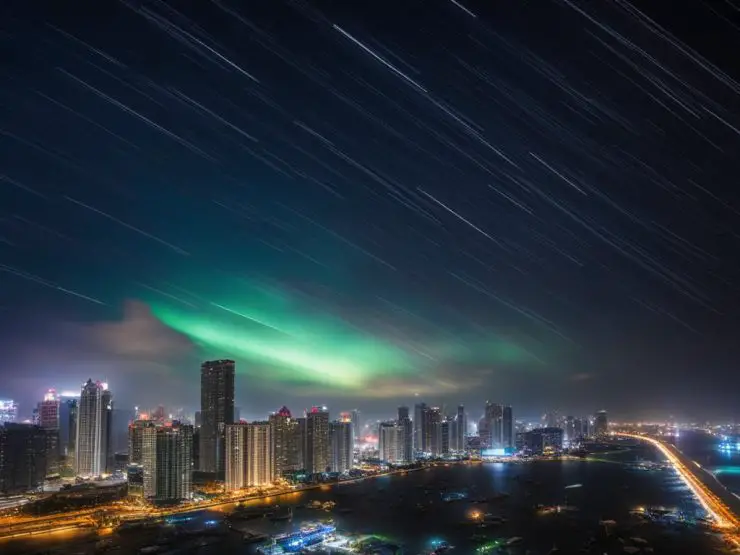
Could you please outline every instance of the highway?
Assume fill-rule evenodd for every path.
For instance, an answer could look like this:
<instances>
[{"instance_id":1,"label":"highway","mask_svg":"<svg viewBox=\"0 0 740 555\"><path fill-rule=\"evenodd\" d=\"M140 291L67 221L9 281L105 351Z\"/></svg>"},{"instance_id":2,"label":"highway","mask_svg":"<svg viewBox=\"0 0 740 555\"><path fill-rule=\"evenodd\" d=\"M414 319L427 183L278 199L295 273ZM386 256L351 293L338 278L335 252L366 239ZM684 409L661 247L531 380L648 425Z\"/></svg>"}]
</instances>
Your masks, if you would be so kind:
<instances>
[{"instance_id":1,"label":"highway","mask_svg":"<svg viewBox=\"0 0 740 555\"><path fill-rule=\"evenodd\" d=\"M729 493L714 478L711 474L705 471L696 463L692 461L672 445L648 436L624 433L617 433L617 436L648 442L657 448L673 466L690 489L703 507L712 518L716 526L723 529L736 539L740 528L740 519L730 506ZM722 497L729 497L726 502Z\"/></svg>"}]
</instances>

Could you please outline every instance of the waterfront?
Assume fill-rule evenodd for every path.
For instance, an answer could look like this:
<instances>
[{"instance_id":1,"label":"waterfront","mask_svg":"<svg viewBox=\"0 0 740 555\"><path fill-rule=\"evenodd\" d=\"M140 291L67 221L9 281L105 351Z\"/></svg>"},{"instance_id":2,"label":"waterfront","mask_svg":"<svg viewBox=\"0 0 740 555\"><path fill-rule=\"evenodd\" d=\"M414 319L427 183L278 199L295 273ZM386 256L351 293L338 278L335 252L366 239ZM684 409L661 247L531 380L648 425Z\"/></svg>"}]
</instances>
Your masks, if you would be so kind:
<instances>
[{"instance_id":1,"label":"waterfront","mask_svg":"<svg viewBox=\"0 0 740 555\"><path fill-rule=\"evenodd\" d=\"M680 450L708 470L714 473L718 480L736 495L740 495L740 450L736 449L737 438L733 438L732 444L734 448L730 450L723 450L719 448L723 442L720 438L703 432L683 431L675 443Z\"/></svg>"},{"instance_id":2,"label":"waterfront","mask_svg":"<svg viewBox=\"0 0 740 555\"><path fill-rule=\"evenodd\" d=\"M490 540L521 537L522 541L508 549L508 554L548 554L556 547L563 553L623 553L633 537L643 538L657 553L686 554L708 553L723 549L721 538L704 528L686 525L645 522L629 512L639 506L663 506L680 510L687 515L702 516L702 510L678 476L672 471L633 471L618 463L579 461L542 461L522 464L479 464L438 467L405 475L396 475L250 502L249 506L276 505L295 507L293 522L273 522L268 519L234 521L234 527L261 533L274 534L298 528L303 523L332 517L339 531L356 534L377 534L403 546L407 555L430 552L433 540L442 540L456 546L454 553L473 554L485 535ZM241 536L233 531L222 537L211 537L212 545L162 548L161 553L197 553L201 555L242 554L253 553L256 547L243 544ZM152 539L134 533L134 538L111 536L114 544L123 545L114 553L134 553ZM58 538L50 537L11 544L23 552L60 547ZM644 446L625 453L609 456L614 460L656 459L654 449ZM481 529L469 517L473 512L489 513L506 521ZM94 552L94 542L81 543L69 540L65 553L86 554ZM469 500L444 503L441 492L463 490L469 491ZM330 512L306 508L311 501L334 501L338 505ZM234 508L227 505L212 514L217 520ZM550 513L544 508L558 505L567 507ZM582 487L565 489L577 483ZM487 497L484 503L472 502Z\"/></svg>"}]
</instances>

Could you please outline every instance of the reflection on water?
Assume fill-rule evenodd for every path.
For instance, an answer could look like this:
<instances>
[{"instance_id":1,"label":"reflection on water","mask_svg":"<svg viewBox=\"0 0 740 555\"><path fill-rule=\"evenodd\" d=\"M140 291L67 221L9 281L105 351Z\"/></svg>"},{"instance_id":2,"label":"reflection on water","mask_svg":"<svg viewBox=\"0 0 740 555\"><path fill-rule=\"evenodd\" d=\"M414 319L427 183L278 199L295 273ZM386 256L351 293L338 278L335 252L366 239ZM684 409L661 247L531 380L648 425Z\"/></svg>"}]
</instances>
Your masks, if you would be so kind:
<instances>
[{"instance_id":1,"label":"reflection on water","mask_svg":"<svg viewBox=\"0 0 740 555\"><path fill-rule=\"evenodd\" d=\"M671 471L631 472L619 463L569 461L520 464L486 464L443 467L318 490L292 494L249 503L250 507L280 505L283 509L294 508L291 521L273 521L267 518L233 520L234 527L251 533L272 535L298 529L307 522L331 518L339 530L355 534L377 534L403 546L406 555L431 552L433 542L447 542L455 547L452 555L473 555L480 546L502 545L513 538L522 537L501 553L538 555L551 553L555 546L562 553L622 553L639 539L659 553L695 555L708 552L720 542L701 530L677 523L670 525L647 521L629 513L637 507L664 506L701 517L702 511L678 477ZM186 549L167 546L166 554L189 553L204 555L253 554L256 546L245 544L241 534L232 530L222 537L209 538L213 545L190 546ZM120 540L122 548L113 553L124 555L138 553L144 538ZM467 500L444 502L443 492L469 491ZM641 449L630 458L649 459L655 455L650 449ZM313 508L329 501L337 503L331 511ZM71 546L67 553L93 553L88 544L87 551ZM582 484L577 488L566 488L574 484ZM223 509L229 513L233 505Z\"/></svg>"}]
</instances>

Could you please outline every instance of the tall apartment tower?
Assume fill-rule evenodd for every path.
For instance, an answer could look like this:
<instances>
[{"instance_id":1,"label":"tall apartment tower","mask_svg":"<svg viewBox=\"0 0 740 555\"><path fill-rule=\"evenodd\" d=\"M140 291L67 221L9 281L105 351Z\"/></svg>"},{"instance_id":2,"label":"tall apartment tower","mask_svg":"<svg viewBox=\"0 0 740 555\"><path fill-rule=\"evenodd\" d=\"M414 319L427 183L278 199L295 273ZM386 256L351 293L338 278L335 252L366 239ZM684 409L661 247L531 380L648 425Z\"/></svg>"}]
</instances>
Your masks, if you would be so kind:
<instances>
[{"instance_id":1,"label":"tall apartment tower","mask_svg":"<svg viewBox=\"0 0 740 555\"><path fill-rule=\"evenodd\" d=\"M39 426L45 430L46 434L46 445L47 449L46 458L46 475L58 474L60 467L60 459L61 455L60 442L60 400L55 390L49 389L45 395L43 400L38 404Z\"/></svg>"},{"instance_id":2,"label":"tall apartment tower","mask_svg":"<svg viewBox=\"0 0 740 555\"><path fill-rule=\"evenodd\" d=\"M144 496L155 502L172 502L186 500L192 498L192 471L193 427L189 425L184 425L177 422L163 424L141 425L141 465L143 469L143 482Z\"/></svg>"},{"instance_id":3,"label":"tall apartment tower","mask_svg":"<svg viewBox=\"0 0 740 555\"><path fill-rule=\"evenodd\" d=\"M327 407L314 407L307 411L306 420L306 437L304 458L305 460L305 467L308 474L315 474L326 472L330 464L329 425L329 415Z\"/></svg>"},{"instance_id":4,"label":"tall apartment tower","mask_svg":"<svg viewBox=\"0 0 740 555\"><path fill-rule=\"evenodd\" d=\"M226 456L225 467L225 482L227 491L234 491L248 487L260 487L270 485L274 480L274 470L275 464L270 422L254 422L250 423L240 423L227 425L225 429Z\"/></svg>"},{"instance_id":5,"label":"tall apartment tower","mask_svg":"<svg viewBox=\"0 0 740 555\"><path fill-rule=\"evenodd\" d=\"M455 432L453 435L455 439L453 450L460 452L465 451L466 446L467 424L467 419L464 407L463 405L458 405L454 424L455 428Z\"/></svg>"},{"instance_id":6,"label":"tall apartment tower","mask_svg":"<svg viewBox=\"0 0 740 555\"><path fill-rule=\"evenodd\" d=\"M231 360L218 360L201 363L201 424L199 432L199 452L200 470L212 473L224 472L225 468L225 447L224 436L225 426L234 423L234 394L235 362Z\"/></svg>"},{"instance_id":7,"label":"tall apartment tower","mask_svg":"<svg viewBox=\"0 0 740 555\"><path fill-rule=\"evenodd\" d=\"M400 464L406 462L402 458L401 452L402 448L403 429L396 421L380 422L378 437L379 457L381 461L391 464Z\"/></svg>"},{"instance_id":8,"label":"tall apartment tower","mask_svg":"<svg viewBox=\"0 0 740 555\"><path fill-rule=\"evenodd\" d=\"M109 445L110 423L112 408L112 396L105 383L94 382L90 379L83 385L77 409L75 463L76 474L80 476L98 476L106 472L109 458Z\"/></svg>"},{"instance_id":9,"label":"tall apartment tower","mask_svg":"<svg viewBox=\"0 0 740 555\"><path fill-rule=\"evenodd\" d=\"M343 473L351 469L353 465L354 454L353 443L353 433L351 421L334 421L329 424L330 446L331 456L330 465L330 470L333 472Z\"/></svg>"},{"instance_id":10,"label":"tall apartment tower","mask_svg":"<svg viewBox=\"0 0 740 555\"><path fill-rule=\"evenodd\" d=\"M302 440L298 420L293 418L289 409L284 406L278 411L269 415L272 439L274 446L275 477L280 477L287 473L298 471L302 468Z\"/></svg>"},{"instance_id":11,"label":"tall apartment tower","mask_svg":"<svg viewBox=\"0 0 740 555\"><path fill-rule=\"evenodd\" d=\"M429 408L425 403L417 403L414 408L413 431L413 449L416 455L418 455L430 452Z\"/></svg>"},{"instance_id":12,"label":"tall apartment tower","mask_svg":"<svg viewBox=\"0 0 740 555\"><path fill-rule=\"evenodd\" d=\"M404 463L411 463L413 460L413 433L412 422L409 413L409 408L406 406L400 406L398 409L398 418L397 423L401 430L400 449L397 457Z\"/></svg>"}]
</instances>

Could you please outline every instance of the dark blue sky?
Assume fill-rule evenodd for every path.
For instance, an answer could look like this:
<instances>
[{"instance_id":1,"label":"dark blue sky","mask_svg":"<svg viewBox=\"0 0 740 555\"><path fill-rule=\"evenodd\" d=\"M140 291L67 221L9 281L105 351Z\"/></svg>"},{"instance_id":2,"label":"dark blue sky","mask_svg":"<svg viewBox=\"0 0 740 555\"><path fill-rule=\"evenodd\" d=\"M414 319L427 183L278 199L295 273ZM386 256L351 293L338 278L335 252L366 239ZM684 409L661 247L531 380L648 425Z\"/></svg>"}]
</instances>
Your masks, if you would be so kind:
<instances>
[{"instance_id":1,"label":"dark blue sky","mask_svg":"<svg viewBox=\"0 0 740 555\"><path fill-rule=\"evenodd\" d=\"M257 416L284 403L294 408L321 402L339 410L357 406L376 414L416 399L480 407L486 398L511 403L519 414L554 409L581 414L604 408L618 415L736 416L740 204L738 187L740 16L731 2L719 3L411 0L370 2L202 0L74 3L9 1L0 8L0 348L0 396L17 398L27 413L46 388L72 389L89 377L109 380L120 407L161 403L196 407L200 359L233 356L238 362L237 398L244 414Z\"/></svg>"}]
</instances>

